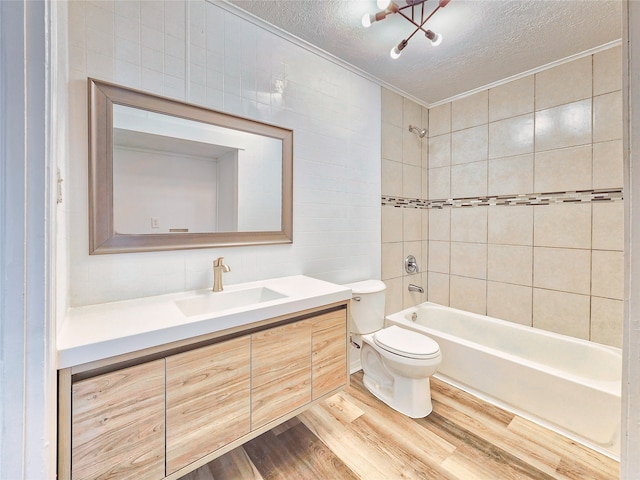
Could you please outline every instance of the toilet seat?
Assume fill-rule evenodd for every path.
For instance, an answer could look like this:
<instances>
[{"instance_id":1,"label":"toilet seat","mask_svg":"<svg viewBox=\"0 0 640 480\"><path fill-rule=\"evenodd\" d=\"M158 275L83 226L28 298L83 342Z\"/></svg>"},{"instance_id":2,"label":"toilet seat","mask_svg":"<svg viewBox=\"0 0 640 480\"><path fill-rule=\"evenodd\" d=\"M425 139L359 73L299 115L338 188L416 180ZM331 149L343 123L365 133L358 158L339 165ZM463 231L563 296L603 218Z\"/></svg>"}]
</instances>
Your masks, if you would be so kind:
<instances>
[{"instance_id":1,"label":"toilet seat","mask_svg":"<svg viewBox=\"0 0 640 480\"><path fill-rule=\"evenodd\" d=\"M416 359L429 359L434 358L440 355L440 350L438 344L432 339L419 333L393 325L378 331L373 335L373 339L376 345L387 351L404 357Z\"/></svg>"}]
</instances>

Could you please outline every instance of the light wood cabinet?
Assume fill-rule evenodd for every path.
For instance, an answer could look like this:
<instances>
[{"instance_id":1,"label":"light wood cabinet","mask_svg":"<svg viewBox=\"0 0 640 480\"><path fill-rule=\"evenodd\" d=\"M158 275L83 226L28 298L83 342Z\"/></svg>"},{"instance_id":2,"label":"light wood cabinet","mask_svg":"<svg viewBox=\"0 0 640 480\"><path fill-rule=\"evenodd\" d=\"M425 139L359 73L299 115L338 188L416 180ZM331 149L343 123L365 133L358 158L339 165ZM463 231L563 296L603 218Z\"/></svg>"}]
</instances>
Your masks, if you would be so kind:
<instances>
[{"instance_id":1,"label":"light wood cabinet","mask_svg":"<svg viewBox=\"0 0 640 480\"><path fill-rule=\"evenodd\" d=\"M325 309L320 308L274 319L277 325L272 327L267 323L253 327L251 332L235 331L226 337L200 338L131 356L59 371L59 478L65 480L101 479L174 480L286 420L347 385L347 308L344 302Z\"/></svg>"},{"instance_id":2,"label":"light wood cabinet","mask_svg":"<svg viewBox=\"0 0 640 480\"><path fill-rule=\"evenodd\" d=\"M311 401L311 339L312 325L307 321L301 321L269 329L252 335L252 389L251 393L252 411L252 429L257 428Z\"/></svg>"},{"instance_id":3,"label":"light wood cabinet","mask_svg":"<svg viewBox=\"0 0 640 480\"><path fill-rule=\"evenodd\" d=\"M344 311L339 310L316 316L310 320L312 324L312 399L314 400L342 386L347 384L347 328Z\"/></svg>"},{"instance_id":4,"label":"light wood cabinet","mask_svg":"<svg viewBox=\"0 0 640 480\"><path fill-rule=\"evenodd\" d=\"M250 336L244 336L239 338L211 345L171 356L166 358L166 472L170 474L250 432Z\"/></svg>"},{"instance_id":5,"label":"light wood cabinet","mask_svg":"<svg viewBox=\"0 0 640 480\"><path fill-rule=\"evenodd\" d=\"M164 456L165 427L164 360L159 360L86 379L73 384L71 421L72 437L71 447L72 479L162 479L165 473Z\"/></svg>"}]
</instances>

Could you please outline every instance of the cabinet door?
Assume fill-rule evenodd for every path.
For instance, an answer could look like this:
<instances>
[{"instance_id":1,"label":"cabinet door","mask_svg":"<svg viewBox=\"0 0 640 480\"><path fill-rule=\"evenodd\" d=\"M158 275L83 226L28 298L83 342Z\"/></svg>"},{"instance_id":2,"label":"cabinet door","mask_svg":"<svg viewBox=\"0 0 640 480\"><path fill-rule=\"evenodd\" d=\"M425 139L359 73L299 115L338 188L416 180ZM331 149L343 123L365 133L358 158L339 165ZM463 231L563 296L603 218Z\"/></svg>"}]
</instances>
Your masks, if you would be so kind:
<instances>
[{"instance_id":1,"label":"cabinet door","mask_svg":"<svg viewBox=\"0 0 640 480\"><path fill-rule=\"evenodd\" d=\"M311 401L311 324L307 321L300 321L252 334L252 429L257 428Z\"/></svg>"},{"instance_id":2,"label":"cabinet door","mask_svg":"<svg viewBox=\"0 0 640 480\"><path fill-rule=\"evenodd\" d=\"M165 398L164 391L164 359L151 362L86 379L72 384L72 479L159 479L164 477Z\"/></svg>"},{"instance_id":3,"label":"cabinet door","mask_svg":"<svg viewBox=\"0 0 640 480\"><path fill-rule=\"evenodd\" d=\"M171 356L166 358L167 406L167 474L170 474L242 436L250 431L250 336L241 337Z\"/></svg>"},{"instance_id":4,"label":"cabinet door","mask_svg":"<svg viewBox=\"0 0 640 480\"><path fill-rule=\"evenodd\" d=\"M336 310L310 319L313 325L312 336L312 398L314 399L347 384L347 336L346 309Z\"/></svg>"}]
</instances>

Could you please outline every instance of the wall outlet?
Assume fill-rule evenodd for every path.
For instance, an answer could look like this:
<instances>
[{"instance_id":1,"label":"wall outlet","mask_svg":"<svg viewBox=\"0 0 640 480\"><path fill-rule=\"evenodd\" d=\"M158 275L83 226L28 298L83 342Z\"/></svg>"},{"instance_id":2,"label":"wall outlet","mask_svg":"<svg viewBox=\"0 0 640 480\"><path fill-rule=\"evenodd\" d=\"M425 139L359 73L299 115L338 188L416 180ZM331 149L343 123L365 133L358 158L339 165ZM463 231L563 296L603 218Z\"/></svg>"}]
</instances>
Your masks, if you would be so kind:
<instances>
[{"instance_id":1,"label":"wall outlet","mask_svg":"<svg viewBox=\"0 0 640 480\"><path fill-rule=\"evenodd\" d=\"M151 228L160 228L160 221L158 217L151 217Z\"/></svg>"}]
</instances>

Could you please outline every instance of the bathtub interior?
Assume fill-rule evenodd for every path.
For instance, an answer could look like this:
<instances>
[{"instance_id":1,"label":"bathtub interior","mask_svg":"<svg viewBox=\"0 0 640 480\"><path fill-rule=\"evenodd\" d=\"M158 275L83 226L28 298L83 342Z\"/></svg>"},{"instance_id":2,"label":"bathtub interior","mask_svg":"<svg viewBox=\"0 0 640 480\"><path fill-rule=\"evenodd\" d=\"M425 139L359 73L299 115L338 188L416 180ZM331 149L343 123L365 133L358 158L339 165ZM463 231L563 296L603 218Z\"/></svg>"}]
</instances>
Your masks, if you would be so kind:
<instances>
[{"instance_id":1,"label":"bathtub interior","mask_svg":"<svg viewBox=\"0 0 640 480\"><path fill-rule=\"evenodd\" d=\"M426 302L386 317L387 325L395 324L424 333L439 342L442 353L442 363L436 376L479 397L562 434L613 458L619 458L620 440L621 353L617 349L500 320ZM412 320L414 312L418 318Z\"/></svg>"}]
</instances>

